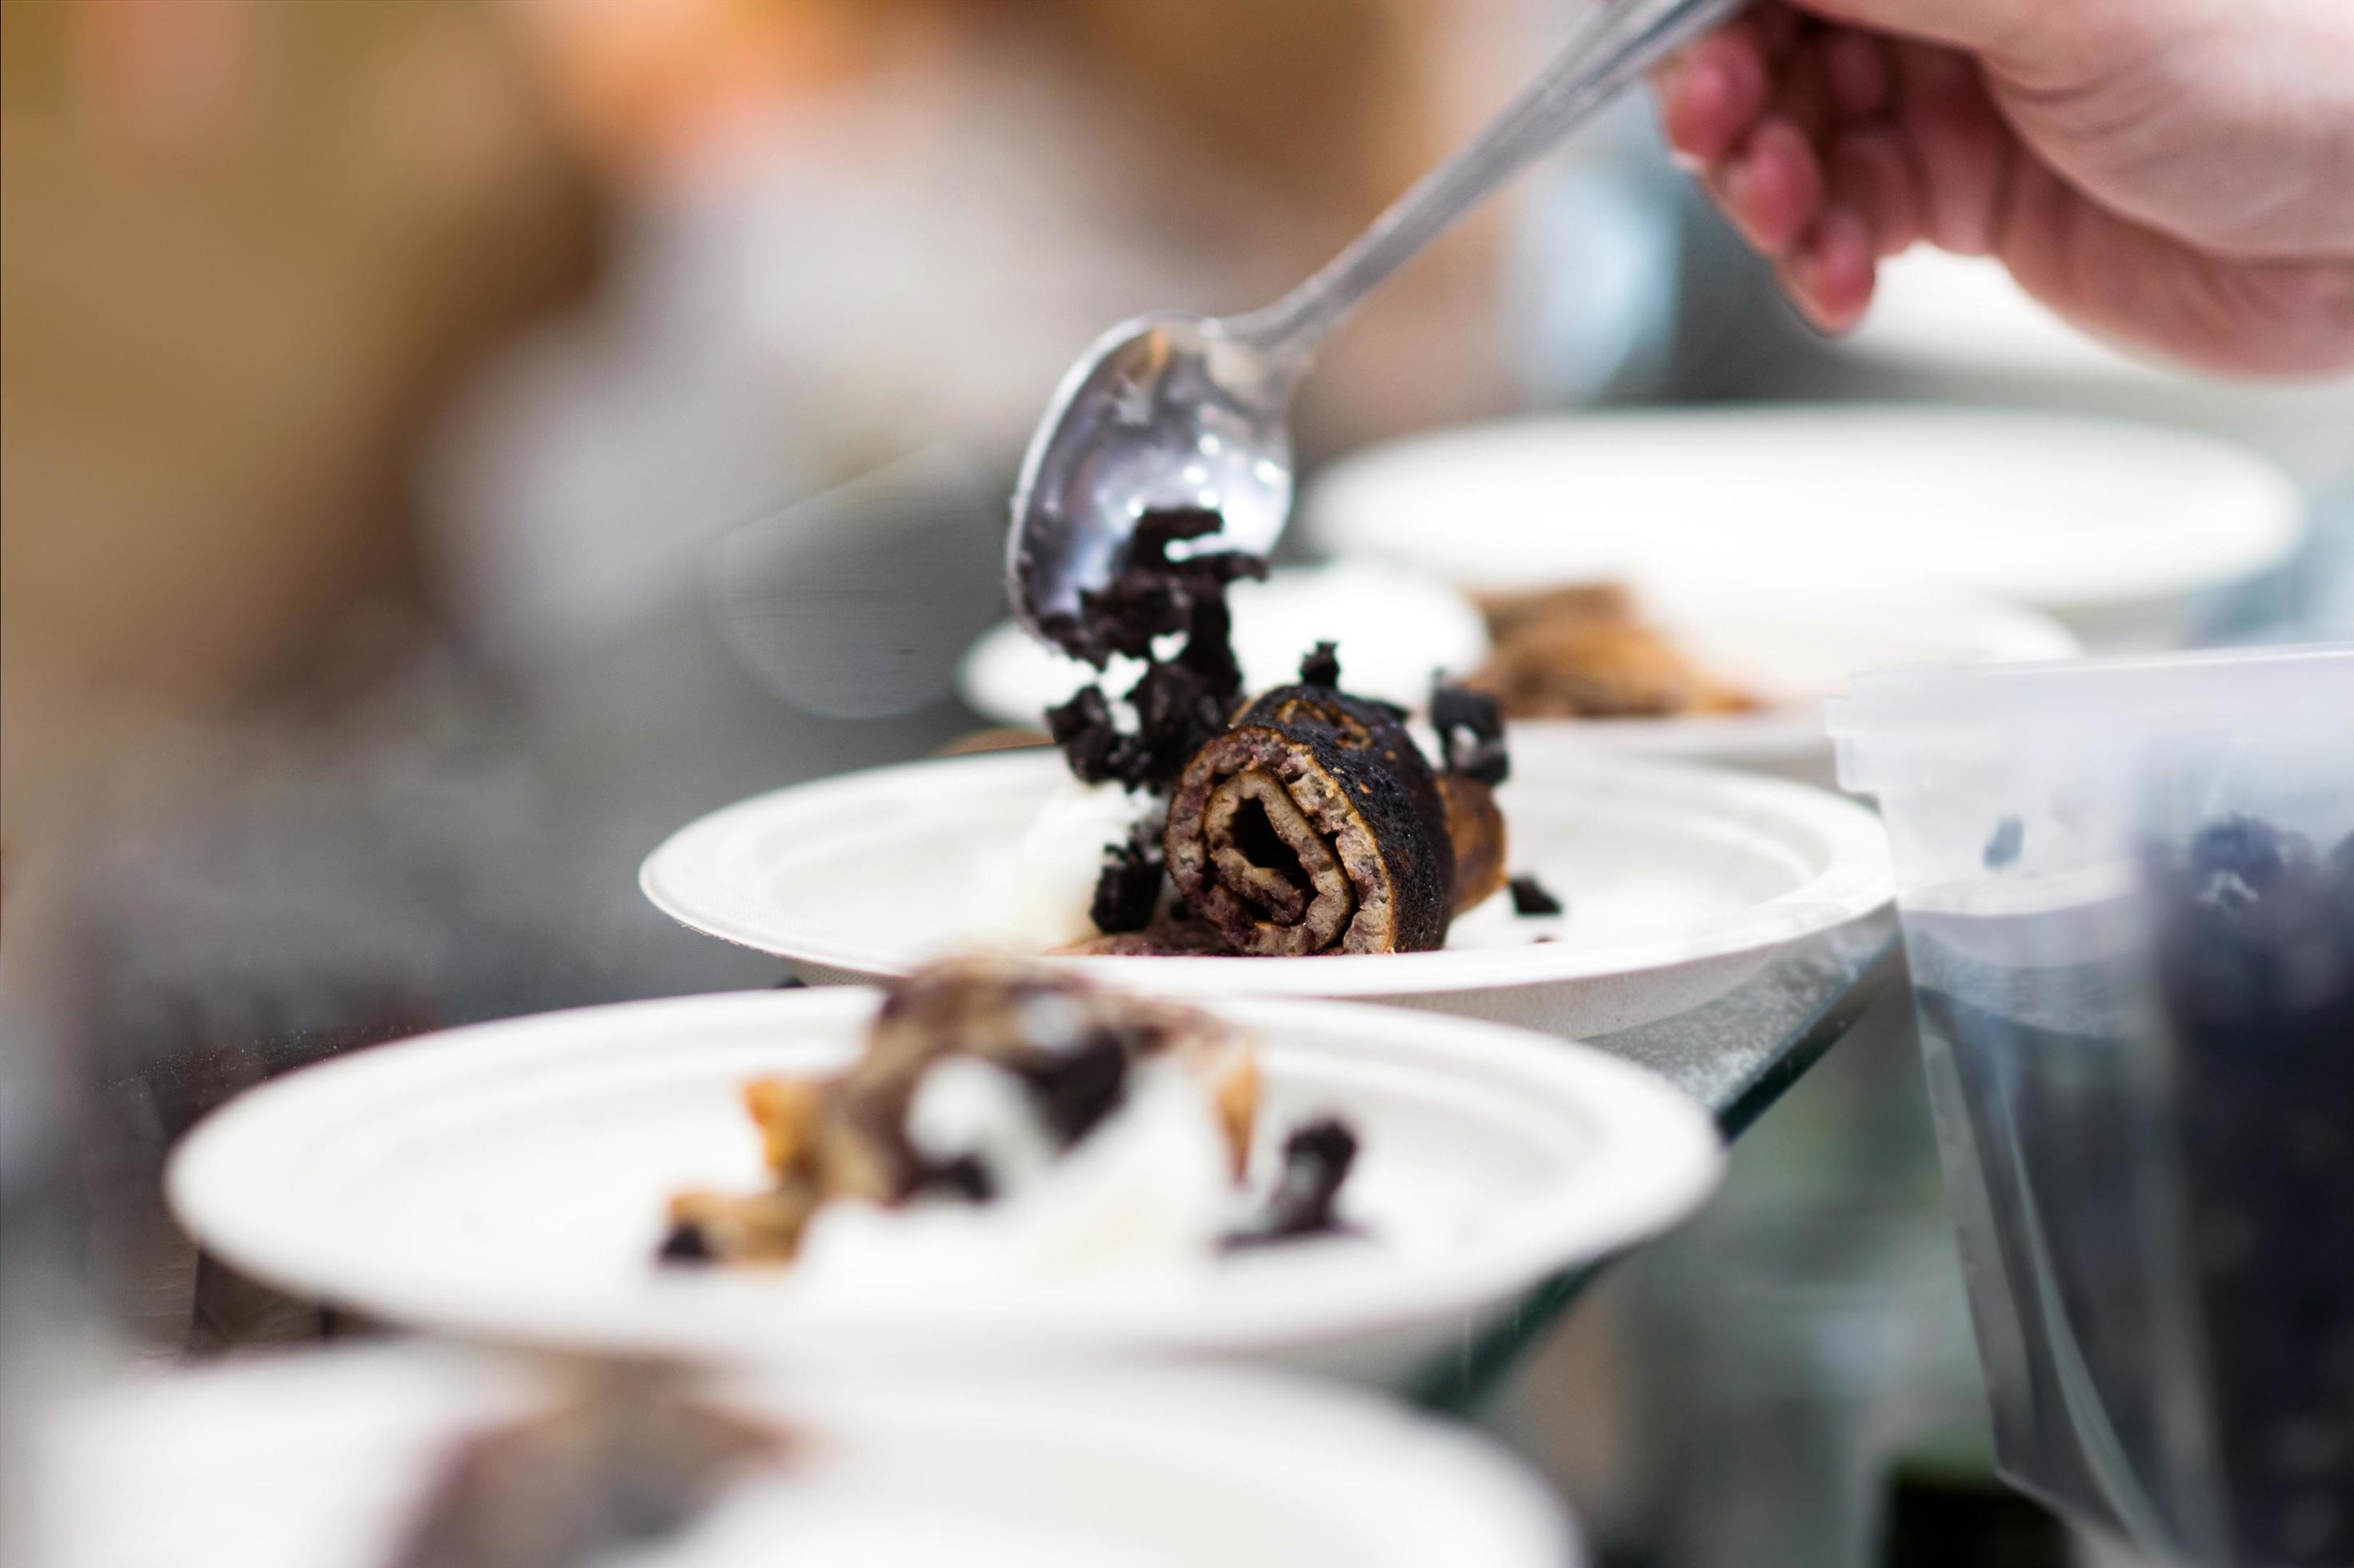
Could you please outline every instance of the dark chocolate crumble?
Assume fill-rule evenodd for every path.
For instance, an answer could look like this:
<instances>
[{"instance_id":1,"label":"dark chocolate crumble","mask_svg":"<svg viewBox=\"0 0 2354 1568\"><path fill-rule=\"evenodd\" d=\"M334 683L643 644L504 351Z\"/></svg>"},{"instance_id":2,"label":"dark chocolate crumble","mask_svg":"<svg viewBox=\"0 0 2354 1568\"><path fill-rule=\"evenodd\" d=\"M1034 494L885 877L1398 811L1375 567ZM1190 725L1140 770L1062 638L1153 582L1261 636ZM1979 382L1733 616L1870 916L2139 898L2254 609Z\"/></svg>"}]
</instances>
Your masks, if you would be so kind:
<instances>
[{"instance_id":1,"label":"dark chocolate crumble","mask_svg":"<svg viewBox=\"0 0 2354 1568\"><path fill-rule=\"evenodd\" d=\"M1143 930L1150 923L1158 904L1164 876L1163 823L1156 819L1137 824L1126 842L1106 846L1104 861L1090 906L1090 917L1100 933L1110 935Z\"/></svg>"},{"instance_id":2,"label":"dark chocolate crumble","mask_svg":"<svg viewBox=\"0 0 2354 1568\"><path fill-rule=\"evenodd\" d=\"M1284 1143L1282 1171L1261 1213L1223 1239L1223 1248L1231 1251L1285 1242L1314 1235L1343 1233L1348 1229L1338 1218L1334 1203L1358 1153L1358 1138L1343 1121L1327 1116L1293 1129Z\"/></svg>"},{"instance_id":3,"label":"dark chocolate crumble","mask_svg":"<svg viewBox=\"0 0 2354 1568\"><path fill-rule=\"evenodd\" d=\"M1007 1064L1030 1088L1033 1104L1044 1123L1066 1148L1078 1141L1118 1107L1123 1099L1129 1060L1129 1045L1115 1033L1101 1031L1087 1034L1073 1050L1031 1054Z\"/></svg>"},{"instance_id":4,"label":"dark chocolate crumble","mask_svg":"<svg viewBox=\"0 0 2354 1568\"><path fill-rule=\"evenodd\" d=\"M1522 916L1557 916L1564 912L1565 905L1541 884L1533 875L1524 874L1511 878L1509 887L1516 914Z\"/></svg>"},{"instance_id":5,"label":"dark chocolate crumble","mask_svg":"<svg viewBox=\"0 0 2354 1568\"><path fill-rule=\"evenodd\" d=\"M995 1183L985 1165L975 1156L967 1153L939 1164L930 1166L919 1172L915 1187L916 1192L945 1192L974 1203L991 1202L995 1196Z\"/></svg>"},{"instance_id":6,"label":"dark chocolate crumble","mask_svg":"<svg viewBox=\"0 0 2354 1568\"><path fill-rule=\"evenodd\" d=\"M680 1222L672 1226L663 1241L657 1255L660 1261L665 1264L702 1264L713 1261L716 1255L699 1226L688 1222Z\"/></svg>"},{"instance_id":7,"label":"dark chocolate crumble","mask_svg":"<svg viewBox=\"0 0 2354 1568\"><path fill-rule=\"evenodd\" d=\"M1076 776L1091 784L1114 779L1132 789L1170 783L1202 746L1224 729L1241 688L1241 673L1233 654L1225 588L1236 577L1264 576L1267 565L1259 558L1223 551L1173 561L1166 554L1171 543L1215 532L1222 523L1216 512L1190 509L1146 513L1123 553L1121 567L1108 588L1083 595L1083 616L1060 618L1046 629L1053 640L1100 667L1115 652L1143 660L1149 668L1126 696L1138 712L1138 728L1131 734L1119 730L1101 685L1090 685L1046 714L1049 729ZM1172 659L1160 659L1154 645L1164 635L1183 632L1183 646Z\"/></svg>"},{"instance_id":8,"label":"dark chocolate crumble","mask_svg":"<svg viewBox=\"0 0 2354 1568\"><path fill-rule=\"evenodd\" d=\"M1440 739L1444 769L1458 773L1491 787L1504 783L1510 772L1502 709L1494 697L1442 681L1434 685L1431 702L1431 722Z\"/></svg>"},{"instance_id":9,"label":"dark chocolate crumble","mask_svg":"<svg viewBox=\"0 0 2354 1568\"><path fill-rule=\"evenodd\" d=\"M1170 545L1217 534L1224 523L1218 511L1201 508L1164 508L1143 513L1123 548L1112 577L1103 588L1083 592L1080 614L1048 617L1041 626L1053 641L1100 668L1113 652L1150 660L1153 641L1169 633L1193 629L1193 610L1202 600L1223 602L1225 587L1240 577L1265 577L1265 559L1234 551L1214 551L1172 560L1168 554Z\"/></svg>"}]
</instances>

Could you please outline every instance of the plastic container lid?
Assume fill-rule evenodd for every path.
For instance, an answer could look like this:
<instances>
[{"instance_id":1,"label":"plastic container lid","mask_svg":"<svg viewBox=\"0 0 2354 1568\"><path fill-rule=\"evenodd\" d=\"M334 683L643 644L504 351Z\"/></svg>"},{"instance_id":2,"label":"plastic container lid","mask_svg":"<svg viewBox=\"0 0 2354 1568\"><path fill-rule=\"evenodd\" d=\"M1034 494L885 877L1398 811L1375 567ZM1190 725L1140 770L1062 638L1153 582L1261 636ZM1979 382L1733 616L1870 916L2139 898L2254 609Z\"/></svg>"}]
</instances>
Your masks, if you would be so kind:
<instances>
[{"instance_id":1,"label":"plastic container lid","mask_svg":"<svg viewBox=\"0 0 2354 1568\"><path fill-rule=\"evenodd\" d=\"M2004 758L2034 757L2048 769L2120 757L2141 736L2226 731L2288 736L2354 755L2354 642L2025 663L1916 666L1861 673L1851 682L1851 695L1826 703L1826 727L1836 744L1839 783L1850 792L1885 798Z\"/></svg>"}]
</instances>

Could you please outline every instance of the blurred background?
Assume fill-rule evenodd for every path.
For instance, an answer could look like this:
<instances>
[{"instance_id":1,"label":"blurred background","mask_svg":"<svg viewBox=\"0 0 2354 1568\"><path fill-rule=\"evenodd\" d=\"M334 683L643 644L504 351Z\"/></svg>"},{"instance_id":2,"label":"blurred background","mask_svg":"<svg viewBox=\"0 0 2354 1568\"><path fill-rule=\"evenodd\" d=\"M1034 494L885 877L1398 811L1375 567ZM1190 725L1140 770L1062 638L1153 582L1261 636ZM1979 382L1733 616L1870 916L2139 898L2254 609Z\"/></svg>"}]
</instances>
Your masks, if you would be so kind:
<instances>
[{"instance_id":1,"label":"blurred background","mask_svg":"<svg viewBox=\"0 0 2354 1568\"><path fill-rule=\"evenodd\" d=\"M339 1330L199 1258L163 1213L154 1178L170 1139L229 1092L319 1055L438 1025L604 1000L777 983L779 965L675 928L637 894L636 863L673 826L757 789L934 751L984 725L953 695L956 659L1002 613L1002 497L1057 374L1102 325L1152 305L1228 311L1266 301L1320 261L1504 99L1575 16L1568 0L10 0L0 15L0 962L5 973L7 1425L89 1356L179 1358ZM2064 1562L2055 1527L1996 1487L1907 1013L1899 995L1744 1143L1718 1207L1588 1299L1491 1418L1576 1504L1611 1563ZM2343 633L2354 611L2354 421L2346 387L2253 391L2185 383L2071 338L1975 272L1925 272L1850 346L1810 334L1660 154L1645 103L1591 130L1380 295L1336 339L1298 411L1303 469L1400 432L1535 409L1780 399L1973 402L2115 413L2211 430L2259 447L2297 478L2316 526L2297 563L2208 610L2200 640ZM2001 330L1937 332L1983 306Z\"/></svg>"}]
</instances>

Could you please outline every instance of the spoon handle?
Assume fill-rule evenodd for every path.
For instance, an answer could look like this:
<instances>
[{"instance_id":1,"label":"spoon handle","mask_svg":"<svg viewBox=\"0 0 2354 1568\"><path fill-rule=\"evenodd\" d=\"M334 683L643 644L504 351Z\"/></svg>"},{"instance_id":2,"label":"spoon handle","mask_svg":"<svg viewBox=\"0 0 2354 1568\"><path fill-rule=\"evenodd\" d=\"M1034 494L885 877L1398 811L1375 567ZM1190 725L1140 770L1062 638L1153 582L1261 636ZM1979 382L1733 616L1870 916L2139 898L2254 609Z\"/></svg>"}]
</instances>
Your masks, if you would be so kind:
<instances>
[{"instance_id":1,"label":"spoon handle","mask_svg":"<svg viewBox=\"0 0 2354 1568\"><path fill-rule=\"evenodd\" d=\"M1295 369L1304 364L1324 334L1347 310L1462 216L1560 141L1574 127L1664 58L1739 10L1746 0L1610 0L1585 21L1541 75L1476 137L1421 179L1331 261L1273 305L1223 322L1226 334L1245 339Z\"/></svg>"}]
</instances>

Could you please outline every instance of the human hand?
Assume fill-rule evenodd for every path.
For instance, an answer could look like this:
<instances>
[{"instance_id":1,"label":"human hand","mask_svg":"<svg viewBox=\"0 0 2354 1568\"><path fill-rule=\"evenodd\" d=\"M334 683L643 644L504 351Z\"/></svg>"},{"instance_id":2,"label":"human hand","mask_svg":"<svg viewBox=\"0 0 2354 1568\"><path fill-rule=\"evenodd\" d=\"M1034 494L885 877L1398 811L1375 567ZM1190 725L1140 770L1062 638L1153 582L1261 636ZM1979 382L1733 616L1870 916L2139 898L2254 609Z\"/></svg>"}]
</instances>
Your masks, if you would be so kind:
<instances>
[{"instance_id":1,"label":"human hand","mask_svg":"<svg viewBox=\"0 0 2354 1568\"><path fill-rule=\"evenodd\" d=\"M2276 375L2320 374L2354 366L2354 0L1766 0L1663 69L1659 84L1668 137L1751 245L1771 259L1800 312L1827 331L1852 326L1870 302L1877 261L1921 240L1961 254L1998 256L2029 293L2090 331L2216 371Z\"/></svg>"}]
</instances>

